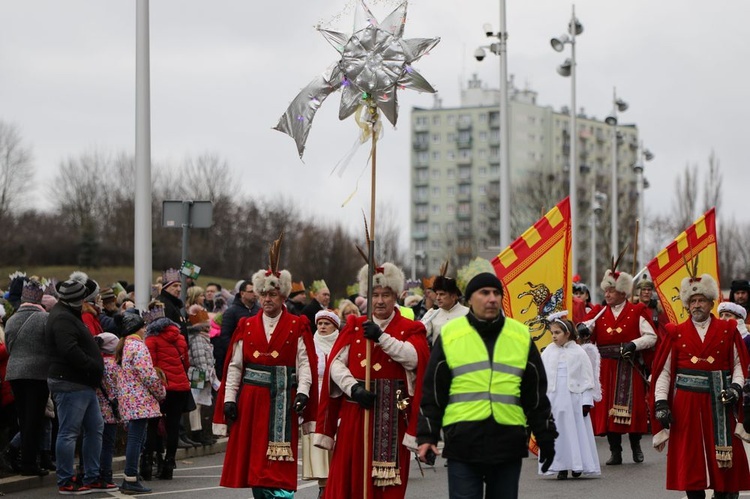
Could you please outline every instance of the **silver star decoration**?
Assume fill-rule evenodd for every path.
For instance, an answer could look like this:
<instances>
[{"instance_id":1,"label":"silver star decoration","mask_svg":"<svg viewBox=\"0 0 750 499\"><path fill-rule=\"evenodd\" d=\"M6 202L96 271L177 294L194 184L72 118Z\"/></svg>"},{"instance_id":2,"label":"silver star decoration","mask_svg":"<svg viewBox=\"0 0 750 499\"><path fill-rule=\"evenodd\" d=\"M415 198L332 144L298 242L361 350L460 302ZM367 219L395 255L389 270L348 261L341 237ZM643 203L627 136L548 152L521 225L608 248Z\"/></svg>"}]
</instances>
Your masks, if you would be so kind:
<instances>
[{"instance_id":1,"label":"silver star decoration","mask_svg":"<svg viewBox=\"0 0 750 499\"><path fill-rule=\"evenodd\" d=\"M295 140L300 158L302 158L306 141L315 114L322 103L329 95L341 87L342 94L338 119L343 120L354 113L367 97L371 97L377 108L381 110L390 123L395 125L398 117L397 88L409 88L424 92L435 93L435 89L411 66L439 42L440 38L402 39L406 18L407 1L401 4L379 24L363 0L359 0L357 7L359 15L354 18L364 18L367 26L359 28L355 19L354 33L350 36L339 32L317 28L341 55L341 59L307 85L295 98L274 128L289 135Z\"/></svg>"}]
</instances>

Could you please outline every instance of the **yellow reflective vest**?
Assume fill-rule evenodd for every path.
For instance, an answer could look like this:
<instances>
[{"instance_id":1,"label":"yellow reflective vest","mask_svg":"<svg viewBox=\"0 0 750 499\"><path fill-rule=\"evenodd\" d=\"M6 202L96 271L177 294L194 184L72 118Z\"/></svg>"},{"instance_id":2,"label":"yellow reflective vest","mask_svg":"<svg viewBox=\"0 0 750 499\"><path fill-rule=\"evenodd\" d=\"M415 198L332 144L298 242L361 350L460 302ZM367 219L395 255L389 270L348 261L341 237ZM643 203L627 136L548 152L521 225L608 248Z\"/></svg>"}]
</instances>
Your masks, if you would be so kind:
<instances>
[{"instance_id":1,"label":"yellow reflective vest","mask_svg":"<svg viewBox=\"0 0 750 499\"><path fill-rule=\"evenodd\" d=\"M414 320L415 314L414 315L414 310L409 307L403 306L399 306L399 310L402 316L411 320Z\"/></svg>"},{"instance_id":2,"label":"yellow reflective vest","mask_svg":"<svg viewBox=\"0 0 750 499\"><path fill-rule=\"evenodd\" d=\"M443 426L464 422L484 420L492 416L498 424L526 426L526 418L520 403L521 385L522 377L527 364L531 338L527 327L518 321L509 318L505 319L504 326L495 343L492 361L490 360L486 345L477 331L471 326L466 317L461 317L450 321L443 327L441 332L442 344L448 366L451 370L452 378L449 394L449 401L443 417Z\"/></svg>"}]
</instances>

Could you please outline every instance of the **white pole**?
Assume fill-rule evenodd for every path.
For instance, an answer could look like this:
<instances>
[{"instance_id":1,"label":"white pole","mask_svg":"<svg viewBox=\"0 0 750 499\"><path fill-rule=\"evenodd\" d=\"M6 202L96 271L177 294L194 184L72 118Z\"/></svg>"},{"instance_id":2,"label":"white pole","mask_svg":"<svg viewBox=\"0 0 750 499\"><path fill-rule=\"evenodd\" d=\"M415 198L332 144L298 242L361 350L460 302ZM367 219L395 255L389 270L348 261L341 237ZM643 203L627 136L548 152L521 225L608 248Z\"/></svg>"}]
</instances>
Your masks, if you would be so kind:
<instances>
[{"instance_id":1,"label":"white pole","mask_svg":"<svg viewBox=\"0 0 750 499\"><path fill-rule=\"evenodd\" d=\"M638 155L635 168L637 184L637 193L638 197L637 216L641 230L641 234L645 233L645 211L644 188L644 175L643 175L645 164L643 142L639 140L639 146ZM640 238L643 240L639 242L636 266L644 265L644 238Z\"/></svg>"},{"instance_id":2,"label":"white pole","mask_svg":"<svg viewBox=\"0 0 750 499\"><path fill-rule=\"evenodd\" d=\"M500 246L501 250L507 247L511 243L510 232L510 191L510 150L509 111L507 67L507 42L506 23L505 0L500 0L500 23L498 36L500 65L500 150L501 158L499 171L500 175Z\"/></svg>"},{"instance_id":3,"label":"white pole","mask_svg":"<svg viewBox=\"0 0 750 499\"><path fill-rule=\"evenodd\" d=\"M151 153L150 140L150 76L149 47L149 0L137 0L136 7L136 100L135 167L135 196L134 277L136 307L140 310L145 310L151 296L152 268L152 225Z\"/></svg>"},{"instance_id":4,"label":"white pole","mask_svg":"<svg viewBox=\"0 0 750 499\"><path fill-rule=\"evenodd\" d=\"M577 192L577 173L578 167L577 144L578 139L576 109L576 47L575 43L576 35L576 29L575 6L573 6L572 15L569 27L569 32L571 36L571 93L570 136L569 185L569 194L571 218L571 248L572 272L574 275L578 273L577 230L578 219L577 216L578 211Z\"/></svg>"},{"instance_id":5,"label":"white pole","mask_svg":"<svg viewBox=\"0 0 750 499\"><path fill-rule=\"evenodd\" d=\"M616 122L612 127L612 145L611 190L611 247L612 255L616 258L619 253L618 242L618 193L617 162L618 158L617 149L617 126ZM613 117L617 120L616 88L613 88Z\"/></svg>"},{"instance_id":6,"label":"white pole","mask_svg":"<svg viewBox=\"0 0 750 499\"><path fill-rule=\"evenodd\" d=\"M590 267L589 292L592 303L596 303L596 287L595 283L597 278L597 254L596 250L597 218L597 214L595 209L596 199L596 174L594 174L591 185L591 216L590 239Z\"/></svg>"}]
</instances>

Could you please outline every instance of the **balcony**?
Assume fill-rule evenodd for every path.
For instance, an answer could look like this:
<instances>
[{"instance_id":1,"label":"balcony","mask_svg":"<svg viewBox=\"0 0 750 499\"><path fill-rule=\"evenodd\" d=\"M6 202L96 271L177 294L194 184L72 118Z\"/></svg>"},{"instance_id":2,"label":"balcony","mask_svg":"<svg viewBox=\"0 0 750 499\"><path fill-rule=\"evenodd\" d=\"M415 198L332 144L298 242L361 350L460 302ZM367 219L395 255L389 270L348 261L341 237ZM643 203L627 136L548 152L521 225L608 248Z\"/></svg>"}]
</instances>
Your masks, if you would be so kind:
<instances>
[{"instance_id":1,"label":"balcony","mask_svg":"<svg viewBox=\"0 0 750 499\"><path fill-rule=\"evenodd\" d=\"M489 211L487 214L488 219L492 220L490 221L498 220L499 218L499 211Z\"/></svg>"},{"instance_id":2,"label":"balcony","mask_svg":"<svg viewBox=\"0 0 750 499\"><path fill-rule=\"evenodd\" d=\"M471 184L472 180L471 175L460 175L458 179L458 184L460 185Z\"/></svg>"},{"instance_id":3,"label":"balcony","mask_svg":"<svg viewBox=\"0 0 750 499\"><path fill-rule=\"evenodd\" d=\"M457 215L457 219L461 221L470 221L472 217L471 215L471 211L466 211L464 212L458 212Z\"/></svg>"},{"instance_id":4,"label":"balcony","mask_svg":"<svg viewBox=\"0 0 750 499\"><path fill-rule=\"evenodd\" d=\"M416 175L413 182L415 187L420 187L427 186L429 183L429 178L428 176Z\"/></svg>"},{"instance_id":5,"label":"balcony","mask_svg":"<svg viewBox=\"0 0 750 499\"><path fill-rule=\"evenodd\" d=\"M419 140L415 140L413 143L413 149L416 151L427 151L429 148L429 143L426 141Z\"/></svg>"},{"instance_id":6,"label":"balcony","mask_svg":"<svg viewBox=\"0 0 750 499\"><path fill-rule=\"evenodd\" d=\"M457 142L457 147L460 149L470 149L473 143L473 139L470 135L469 137L462 137L464 138L459 137L456 142Z\"/></svg>"},{"instance_id":7,"label":"balcony","mask_svg":"<svg viewBox=\"0 0 750 499\"><path fill-rule=\"evenodd\" d=\"M414 221L417 222L427 222L429 217L427 213L417 213L415 216Z\"/></svg>"},{"instance_id":8,"label":"balcony","mask_svg":"<svg viewBox=\"0 0 750 499\"><path fill-rule=\"evenodd\" d=\"M471 256L473 253L471 246L457 246L456 249L456 254L459 256Z\"/></svg>"},{"instance_id":9,"label":"balcony","mask_svg":"<svg viewBox=\"0 0 750 499\"><path fill-rule=\"evenodd\" d=\"M460 131L469 131L472 129L472 125L471 120L459 120L457 124L457 129Z\"/></svg>"},{"instance_id":10,"label":"balcony","mask_svg":"<svg viewBox=\"0 0 750 499\"><path fill-rule=\"evenodd\" d=\"M426 240L428 236L427 232L423 232L416 232L412 233L412 239L417 240Z\"/></svg>"},{"instance_id":11,"label":"balcony","mask_svg":"<svg viewBox=\"0 0 750 499\"><path fill-rule=\"evenodd\" d=\"M459 227L456 233L460 237L466 239L466 238L470 239L472 236L472 230L470 226L466 227Z\"/></svg>"},{"instance_id":12,"label":"balcony","mask_svg":"<svg viewBox=\"0 0 750 499\"><path fill-rule=\"evenodd\" d=\"M488 226L487 230L487 234L491 236L499 236L500 231L498 226L496 225L498 224L492 224Z\"/></svg>"},{"instance_id":13,"label":"balcony","mask_svg":"<svg viewBox=\"0 0 750 499\"><path fill-rule=\"evenodd\" d=\"M487 188L486 193L488 200L497 202L498 201L499 201L500 194L499 192L499 188Z\"/></svg>"}]
</instances>

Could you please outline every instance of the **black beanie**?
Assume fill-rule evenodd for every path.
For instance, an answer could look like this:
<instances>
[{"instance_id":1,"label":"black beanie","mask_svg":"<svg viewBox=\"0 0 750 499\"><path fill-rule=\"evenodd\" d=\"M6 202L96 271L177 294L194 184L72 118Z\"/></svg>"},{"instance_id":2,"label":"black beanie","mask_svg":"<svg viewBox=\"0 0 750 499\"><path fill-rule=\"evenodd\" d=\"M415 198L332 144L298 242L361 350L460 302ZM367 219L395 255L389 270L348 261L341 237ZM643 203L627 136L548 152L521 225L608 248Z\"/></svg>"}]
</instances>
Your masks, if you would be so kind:
<instances>
[{"instance_id":1,"label":"black beanie","mask_svg":"<svg viewBox=\"0 0 750 499\"><path fill-rule=\"evenodd\" d=\"M122 328L125 335L129 335L136 332L145 326L145 322L143 318L139 315L134 313L126 313L122 315Z\"/></svg>"},{"instance_id":2,"label":"black beanie","mask_svg":"<svg viewBox=\"0 0 750 499\"><path fill-rule=\"evenodd\" d=\"M501 282L496 275L488 272L484 272L478 274L471 279L467 285L464 294L467 301L470 299L472 294L479 289L486 287L490 287L497 288L502 295L503 289Z\"/></svg>"}]
</instances>

